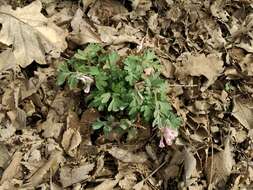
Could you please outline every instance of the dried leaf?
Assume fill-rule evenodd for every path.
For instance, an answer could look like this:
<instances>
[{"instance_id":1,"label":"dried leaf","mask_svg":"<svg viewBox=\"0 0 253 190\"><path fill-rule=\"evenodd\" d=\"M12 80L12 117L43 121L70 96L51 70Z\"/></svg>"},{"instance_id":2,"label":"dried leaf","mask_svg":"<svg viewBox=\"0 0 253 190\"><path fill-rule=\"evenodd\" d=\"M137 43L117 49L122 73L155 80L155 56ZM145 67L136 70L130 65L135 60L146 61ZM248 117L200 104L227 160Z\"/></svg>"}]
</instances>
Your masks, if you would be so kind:
<instances>
[{"instance_id":1,"label":"dried leaf","mask_svg":"<svg viewBox=\"0 0 253 190\"><path fill-rule=\"evenodd\" d=\"M51 171L53 173L58 169L59 165L63 160L62 159L62 153L59 151L56 151L52 152L49 159L42 167L38 169L32 177L28 179L26 185L25 183L24 187L35 187L41 183L44 177L47 173Z\"/></svg>"},{"instance_id":2,"label":"dried leaf","mask_svg":"<svg viewBox=\"0 0 253 190\"><path fill-rule=\"evenodd\" d=\"M48 118L47 120L38 126L39 131L40 130L44 130L43 131L42 135L46 138L50 138L52 137L56 139L58 138L63 127L63 123L57 123L52 120L52 118Z\"/></svg>"},{"instance_id":3,"label":"dried leaf","mask_svg":"<svg viewBox=\"0 0 253 190\"><path fill-rule=\"evenodd\" d=\"M234 163L234 161L231 148L228 140L226 140L225 147L225 149L220 152L208 157L207 165L206 170L207 177L208 179L208 183L214 185L218 183L222 184L222 183L226 182L227 178L231 173L232 168Z\"/></svg>"},{"instance_id":4,"label":"dried leaf","mask_svg":"<svg viewBox=\"0 0 253 190\"><path fill-rule=\"evenodd\" d=\"M10 49L9 49L5 51L0 54L0 72L7 70L11 68L14 68L16 65L16 61L14 55Z\"/></svg>"},{"instance_id":5,"label":"dried leaf","mask_svg":"<svg viewBox=\"0 0 253 190\"><path fill-rule=\"evenodd\" d=\"M196 160L193 155L189 150L185 150L184 155L185 155L184 160L184 164L185 178L186 180L190 179L194 171L196 171Z\"/></svg>"},{"instance_id":6,"label":"dried leaf","mask_svg":"<svg viewBox=\"0 0 253 190\"><path fill-rule=\"evenodd\" d=\"M65 34L63 30L52 23L48 22L48 19L40 13L42 6L41 2L38 0L23 8L18 8L15 10L11 9L11 6L0 6L0 22L2 25L0 36L0 42L9 46L12 45L14 46L13 51L17 64L23 67L25 67L35 60L38 64L45 64L45 53L49 53L55 57L58 57L60 52L62 52L67 46L65 40Z\"/></svg>"},{"instance_id":7,"label":"dried leaf","mask_svg":"<svg viewBox=\"0 0 253 190\"><path fill-rule=\"evenodd\" d=\"M140 41L133 35L129 35L125 33L121 34L119 34L118 30L116 28L108 26L102 26L96 25L97 28L100 35L101 40L106 43L111 44L119 44L127 42L131 42L133 43L140 44Z\"/></svg>"},{"instance_id":8,"label":"dried leaf","mask_svg":"<svg viewBox=\"0 0 253 190\"><path fill-rule=\"evenodd\" d=\"M244 127L248 129L252 129L253 127L253 110L252 103L251 101L243 100L242 98L238 97L239 98L234 98L233 103L234 101L234 105L233 109L232 114Z\"/></svg>"},{"instance_id":9,"label":"dried leaf","mask_svg":"<svg viewBox=\"0 0 253 190\"><path fill-rule=\"evenodd\" d=\"M71 22L71 26L73 30L73 32L71 32L69 37L71 41L75 42L76 44L81 45L88 43L100 43L101 41L98 34L96 33L92 27L83 17L83 13L81 9L77 9L76 13Z\"/></svg>"},{"instance_id":10,"label":"dried leaf","mask_svg":"<svg viewBox=\"0 0 253 190\"><path fill-rule=\"evenodd\" d=\"M124 175L123 180L122 178L119 182L119 185L122 189L127 190L131 190L136 183L137 182L137 178L135 174L134 173L131 173Z\"/></svg>"},{"instance_id":11,"label":"dried leaf","mask_svg":"<svg viewBox=\"0 0 253 190\"><path fill-rule=\"evenodd\" d=\"M64 133L63 135L62 142L61 142L64 149L70 156L74 157L76 153L77 149L77 148L80 144L82 139L81 140L81 136L80 134L77 130L70 128L68 128Z\"/></svg>"},{"instance_id":12,"label":"dried leaf","mask_svg":"<svg viewBox=\"0 0 253 190\"><path fill-rule=\"evenodd\" d=\"M115 147L113 147L107 151L114 157L119 160L123 162L132 163L145 163L143 162L147 161L147 156L144 152L134 153L127 150Z\"/></svg>"},{"instance_id":13,"label":"dried leaf","mask_svg":"<svg viewBox=\"0 0 253 190\"><path fill-rule=\"evenodd\" d=\"M67 166L63 166L65 167L61 168L60 175L60 180L64 188L65 188L73 184L80 182L89 178L90 177L89 173L94 169L95 165L94 163L85 163L80 166L76 168L71 168Z\"/></svg>"},{"instance_id":14,"label":"dried leaf","mask_svg":"<svg viewBox=\"0 0 253 190\"><path fill-rule=\"evenodd\" d=\"M9 180L16 176L20 168L20 164L23 154L21 152L17 151L16 151L12 157L12 159L9 165L5 170L2 176L0 183L1 184L5 181Z\"/></svg>"},{"instance_id":15,"label":"dried leaf","mask_svg":"<svg viewBox=\"0 0 253 190\"><path fill-rule=\"evenodd\" d=\"M10 159L11 158L8 151L7 147L2 143L0 143L0 156L1 154L0 159L0 167L4 169L7 167L8 162Z\"/></svg>"},{"instance_id":16,"label":"dried leaf","mask_svg":"<svg viewBox=\"0 0 253 190\"><path fill-rule=\"evenodd\" d=\"M220 57L220 55L214 54L210 54L206 56L203 54L199 54L195 55L187 55L185 60L184 58L182 62L183 65L180 69L179 67L177 73L182 74L184 74L194 76L205 76L208 80L204 86L201 90L203 91L207 89L209 86L213 84L223 71L223 62Z\"/></svg>"},{"instance_id":17,"label":"dried leaf","mask_svg":"<svg viewBox=\"0 0 253 190\"><path fill-rule=\"evenodd\" d=\"M107 179L100 184L93 189L95 190L111 190L117 185L119 181L119 180L123 177L119 174L115 176L115 180Z\"/></svg>"}]
</instances>

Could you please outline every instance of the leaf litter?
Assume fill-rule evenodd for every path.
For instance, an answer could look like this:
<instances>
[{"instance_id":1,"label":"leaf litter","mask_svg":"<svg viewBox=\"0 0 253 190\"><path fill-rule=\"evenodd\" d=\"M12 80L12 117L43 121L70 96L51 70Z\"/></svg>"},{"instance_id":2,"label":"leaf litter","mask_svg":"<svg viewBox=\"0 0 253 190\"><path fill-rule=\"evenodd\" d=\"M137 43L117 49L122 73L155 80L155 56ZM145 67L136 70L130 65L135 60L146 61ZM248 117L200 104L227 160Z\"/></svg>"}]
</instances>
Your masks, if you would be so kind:
<instances>
[{"instance_id":1,"label":"leaf litter","mask_svg":"<svg viewBox=\"0 0 253 190\"><path fill-rule=\"evenodd\" d=\"M231 0L225 1L201 1L190 0L184 1L164 0L156 1L146 0L120 1L84 1L50 0L22 1L0 1L0 146L0 189L31 189L35 188L54 189L188 189L253 189L253 171L252 160L253 134L252 127L253 67L252 2L247 0L241 1ZM101 117L101 113L89 108L84 100L84 93L79 89L70 90L66 85L56 86L57 67L66 59L70 58L79 49L84 49L88 43L99 43L107 50L115 50L122 56L143 51L148 48L154 50L163 67L162 73L168 83L168 97L173 108L183 119L176 141L164 148L160 148L156 129L146 130L137 124L130 134L138 137L128 142L124 135L119 138L113 131L108 138L102 133L92 129L91 124ZM150 75L153 70L147 69L145 74Z\"/></svg>"}]
</instances>

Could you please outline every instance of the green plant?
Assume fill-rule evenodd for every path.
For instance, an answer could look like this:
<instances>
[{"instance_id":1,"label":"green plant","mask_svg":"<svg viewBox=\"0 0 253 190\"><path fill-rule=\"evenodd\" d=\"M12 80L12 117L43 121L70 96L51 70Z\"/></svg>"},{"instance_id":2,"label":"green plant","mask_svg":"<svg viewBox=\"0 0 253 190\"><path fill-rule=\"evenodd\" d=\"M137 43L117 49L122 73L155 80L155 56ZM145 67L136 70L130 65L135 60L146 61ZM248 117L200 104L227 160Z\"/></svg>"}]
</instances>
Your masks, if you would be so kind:
<instances>
[{"instance_id":1,"label":"green plant","mask_svg":"<svg viewBox=\"0 0 253 190\"><path fill-rule=\"evenodd\" d=\"M134 122L139 118L145 123L150 124L154 127L162 128L167 127L172 128L176 130L180 125L180 119L173 111L167 99L167 83L160 75L160 67L159 62L153 51L148 50L140 55L130 55L124 58L120 57L116 52L111 52L105 51L99 44L91 44L82 51L80 49L73 57L65 63L59 66L57 82L60 86L66 81L71 89L75 88L81 85L85 92L90 94L85 98L89 106L102 111L105 116L103 120L99 120L93 124L93 129L102 129L105 133L112 130L112 120L117 124L120 129L125 130L129 130L134 126Z\"/></svg>"}]
</instances>

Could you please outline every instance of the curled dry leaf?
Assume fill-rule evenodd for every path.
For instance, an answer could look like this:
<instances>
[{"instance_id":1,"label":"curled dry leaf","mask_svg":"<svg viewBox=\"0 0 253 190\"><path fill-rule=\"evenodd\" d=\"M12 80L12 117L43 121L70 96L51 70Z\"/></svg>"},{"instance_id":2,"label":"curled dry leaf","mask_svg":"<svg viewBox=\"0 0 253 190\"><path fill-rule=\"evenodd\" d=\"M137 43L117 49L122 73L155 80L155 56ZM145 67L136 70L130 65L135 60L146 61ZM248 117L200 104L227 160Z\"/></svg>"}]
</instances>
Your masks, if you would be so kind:
<instances>
[{"instance_id":1,"label":"curled dry leaf","mask_svg":"<svg viewBox=\"0 0 253 190\"><path fill-rule=\"evenodd\" d=\"M252 129L253 127L253 112L252 101L250 100L243 100L242 98L238 97L236 98L234 98L233 103L234 101L234 105L233 109L232 114L244 127L248 129Z\"/></svg>"},{"instance_id":2,"label":"curled dry leaf","mask_svg":"<svg viewBox=\"0 0 253 190\"><path fill-rule=\"evenodd\" d=\"M8 161L10 160L10 156L7 148L3 143L0 143L0 156L1 154L0 159L0 168L1 168L5 169L7 166Z\"/></svg>"},{"instance_id":3,"label":"curled dry leaf","mask_svg":"<svg viewBox=\"0 0 253 190\"><path fill-rule=\"evenodd\" d=\"M89 43L100 43L101 41L99 36L94 30L90 24L83 18L83 13L81 9L78 9L75 14L72 21L71 22L71 26L73 30L73 32L71 32L69 37L70 39L70 40L79 45L81 45Z\"/></svg>"},{"instance_id":4,"label":"curled dry leaf","mask_svg":"<svg viewBox=\"0 0 253 190\"><path fill-rule=\"evenodd\" d=\"M104 26L96 25L98 32L100 35L101 40L106 43L111 44L119 44L127 42L129 42L133 43L140 44L140 41L133 35L129 35L126 33L119 34L119 32L116 28L108 26Z\"/></svg>"},{"instance_id":5,"label":"curled dry leaf","mask_svg":"<svg viewBox=\"0 0 253 190\"><path fill-rule=\"evenodd\" d=\"M52 118L48 118L47 120L38 126L39 131L40 130L44 130L43 131L42 135L46 138L52 138L52 137L56 139L58 138L63 127L63 123L57 123L52 120Z\"/></svg>"},{"instance_id":6,"label":"curled dry leaf","mask_svg":"<svg viewBox=\"0 0 253 190\"><path fill-rule=\"evenodd\" d=\"M81 140L81 136L79 132L79 131L76 130L71 128L68 128L64 133L63 135L62 142L61 142L64 149L67 153L68 154L73 157L75 156L77 149L77 148L80 144L82 139Z\"/></svg>"},{"instance_id":7,"label":"curled dry leaf","mask_svg":"<svg viewBox=\"0 0 253 190\"><path fill-rule=\"evenodd\" d=\"M134 153L130 151L123 149L115 147L113 147L108 150L107 151L114 157L119 160L123 162L132 163L145 163L143 162L147 161L147 156L144 152Z\"/></svg>"},{"instance_id":8,"label":"curled dry leaf","mask_svg":"<svg viewBox=\"0 0 253 190\"><path fill-rule=\"evenodd\" d=\"M184 166L185 176L185 180L186 180L190 179L192 175L194 172L195 170L196 172L196 160L193 155L189 150L185 150L184 153L185 157L184 158Z\"/></svg>"},{"instance_id":9,"label":"curled dry leaf","mask_svg":"<svg viewBox=\"0 0 253 190\"><path fill-rule=\"evenodd\" d=\"M182 61L182 66L181 68L177 68L177 73L180 75L200 76L205 76L208 80L204 85L201 90L203 91L207 89L209 86L213 84L223 71L223 62L221 59L221 55L219 54L210 54L206 56L204 54L200 54L194 55L188 54Z\"/></svg>"},{"instance_id":10,"label":"curled dry leaf","mask_svg":"<svg viewBox=\"0 0 253 190\"><path fill-rule=\"evenodd\" d=\"M0 32L0 42L9 46L13 44L13 53L15 58L18 65L25 67L34 61L40 64L46 64L45 57L45 53L50 53L54 57L58 57L60 52L62 52L67 46L65 40L65 32L61 28L57 27L54 23L50 23L49 20L40 13L42 6L41 2L38 0L23 8L18 8L15 10L11 9L11 6L0 6L0 23L2 24L2 28Z\"/></svg>"},{"instance_id":11,"label":"curled dry leaf","mask_svg":"<svg viewBox=\"0 0 253 190\"><path fill-rule=\"evenodd\" d=\"M234 161L231 148L229 142L228 138L225 143L225 149L220 152L217 153L208 157L206 170L205 171L208 179L208 183L211 184L215 185L218 184L222 185L222 183L226 182L227 178L231 173L232 168L234 163Z\"/></svg>"},{"instance_id":12,"label":"curled dry leaf","mask_svg":"<svg viewBox=\"0 0 253 190\"><path fill-rule=\"evenodd\" d=\"M16 176L20 168L20 163L22 159L22 155L24 154L20 153L22 152L16 151L12 157L12 159L9 165L4 172L1 179L0 184L1 184L6 181L11 179Z\"/></svg>"},{"instance_id":13,"label":"curled dry leaf","mask_svg":"<svg viewBox=\"0 0 253 190\"><path fill-rule=\"evenodd\" d=\"M27 183L23 186L27 188L30 187L35 187L40 184L43 180L43 179L48 172L53 172L50 174L54 174L58 168L60 163L63 161L62 153L59 151L53 151L50 156L49 160L41 167L37 170L33 176L27 180Z\"/></svg>"},{"instance_id":14,"label":"curled dry leaf","mask_svg":"<svg viewBox=\"0 0 253 190\"><path fill-rule=\"evenodd\" d=\"M90 177L89 173L94 169L95 165L94 163L85 163L80 166L76 168L72 168L68 166L63 166L65 167L61 168L60 175L60 180L64 188L76 183L80 182L89 178Z\"/></svg>"},{"instance_id":15,"label":"curled dry leaf","mask_svg":"<svg viewBox=\"0 0 253 190\"><path fill-rule=\"evenodd\" d=\"M131 173L124 175L123 180L122 178L119 182L119 185L122 189L127 190L131 190L136 183L137 182L137 178L135 174L131 172Z\"/></svg>"},{"instance_id":16,"label":"curled dry leaf","mask_svg":"<svg viewBox=\"0 0 253 190\"><path fill-rule=\"evenodd\" d=\"M107 179L100 184L93 189L95 190L111 190L117 185L119 181L123 176L120 174L118 174L116 175L114 180L112 179Z\"/></svg>"}]
</instances>

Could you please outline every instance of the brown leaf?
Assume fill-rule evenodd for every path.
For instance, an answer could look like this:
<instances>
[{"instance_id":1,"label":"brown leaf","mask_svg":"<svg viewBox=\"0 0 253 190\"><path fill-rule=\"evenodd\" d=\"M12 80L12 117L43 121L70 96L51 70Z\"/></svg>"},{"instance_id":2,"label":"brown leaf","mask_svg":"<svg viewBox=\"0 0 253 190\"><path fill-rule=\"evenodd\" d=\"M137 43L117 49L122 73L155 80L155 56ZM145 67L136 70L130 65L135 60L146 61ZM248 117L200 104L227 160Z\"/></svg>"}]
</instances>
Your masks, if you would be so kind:
<instances>
[{"instance_id":1,"label":"brown leaf","mask_svg":"<svg viewBox=\"0 0 253 190\"><path fill-rule=\"evenodd\" d=\"M200 54L194 55L188 54L185 59L184 57L182 62L183 66L180 68L178 68L177 72L184 75L184 74L192 76L205 76L208 80L204 85L201 90L203 91L207 89L210 85L212 85L221 74L223 71L223 62L220 57L222 55L218 54L210 54L206 56L204 54Z\"/></svg>"},{"instance_id":2,"label":"brown leaf","mask_svg":"<svg viewBox=\"0 0 253 190\"><path fill-rule=\"evenodd\" d=\"M185 178L186 180L190 179L192 175L194 172L195 170L196 172L196 160L193 155L189 150L185 150L184 153L184 164Z\"/></svg>"},{"instance_id":3,"label":"brown leaf","mask_svg":"<svg viewBox=\"0 0 253 190\"><path fill-rule=\"evenodd\" d=\"M7 166L9 159L10 161L10 157L7 147L2 143L0 143L0 156L1 154L0 159L0 168L1 168L5 169Z\"/></svg>"},{"instance_id":4,"label":"brown leaf","mask_svg":"<svg viewBox=\"0 0 253 190\"><path fill-rule=\"evenodd\" d=\"M56 139L58 138L63 127L63 123L58 123L53 121L51 117L49 117L46 121L39 125L38 128L39 130L43 130L43 131L42 135L46 138L52 138L52 137Z\"/></svg>"},{"instance_id":5,"label":"brown leaf","mask_svg":"<svg viewBox=\"0 0 253 190\"><path fill-rule=\"evenodd\" d=\"M71 32L69 37L70 39L70 40L79 45L82 45L88 43L100 43L101 41L98 34L97 34L89 23L83 17L83 13L81 9L78 9L75 14L72 21L71 22L71 26L73 30L73 32Z\"/></svg>"},{"instance_id":6,"label":"brown leaf","mask_svg":"<svg viewBox=\"0 0 253 190\"><path fill-rule=\"evenodd\" d=\"M64 132L63 136L62 141L61 143L64 149L70 156L74 157L76 153L77 149L77 148L80 144L82 139L81 140L81 136L79 132L79 131L76 130L71 128L69 128Z\"/></svg>"},{"instance_id":7,"label":"brown leaf","mask_svg":"<svg viewBox=\"0 0 253 190\"><path fill-rule=\"evenodd\" d=\"M112 190L118 183L119 181L123 176L119 174L115 176L115 180L109 179L107 179L100 184L93 189L95 190Z\"/></svg>"},{"instance_id":8,"label":"brown leaf","mask_svg":"<svg viewBox=\"0 0 253 190\"><path fill-rule=\"evenodd\" d=\"M98 32L100 35L101 40L106 43L111 44L119 44L127 42L131 42L133 43L140 44L140 42L134 35L130 35L126 33L125 32L121 34L116 28L108 26L104 26L96 25Z\"/></svg>"},{"instance_id":9,"label":"brown leaf","mask_svg":"<svg viewBox=\"0 0 253 190\"><path fill-rule=\"evenodd\" d=\"M1 53L0 56L0 72L7 70L11 68L14 68L16 66L16 62L13 52L9 49L7 49L7 50Z\"/></svg>"},{"instance_id":10,"label":"brown leaf","mask_svg":"<svg viewBox=\"0 0 253 190\"><path fill-rule=\"evenodd\" d=\"M206 170L205 171L208 179L208 183L214 185L218 183L222 184L222 183L226 182L227 178L231 173L232 167L233 167L234 161L231 148L229 144L229 140L226 140L225 145L225 149L220 152L208 157Z\"/></svg>"},{"instance_id":11,"label":"brown leaf","mask_svg":"<svg viewBox=\"0 0 253 190\"><path fill-rule=\"evenodd\" d=\"M107 151L114 157L119 160L123 162L132 163L130 162L137 163L145 163L143 162L147 161L147 155L143 152L134 153L127 150L115 147L113 147Z\"/></svg>"},{"instance_id":12,"label":"brown leaf","mask_svg":"<svg viewBox=\"0 0 253 190\"><path fill-rule=\"evenodd\" d=\"M90 177L89 173L94 169L95 165L94 163L85 163L80 166L75 168L71 168L67 166L63 166L65 167L61 168L60 175L60 180L64 188L76 183L80 182L89 178Z\"/></svg>"},{"instance_id":13,"label":"brown leaf","mask_svg":"<svg viewBox=\"0 0 253 190\"><path fill-rule=\"evenodd\" d=\"M3 173L0 183L1 184L5 181L12 179L12 178L16 176L20 168L20 163L22 159L22 155L24 154L20 153L22 152L16 151L12 157L12 159L9 165L5 170Z\"/></svg>"},{"instance_id":14,"label":"brown leaf","mask_svg":"<svg viewBox=\"0 0 253 190\"><path fill-rule=\"evenodd\" d=\"M13 45L13 49L14 56L18 65L25 67L35 60L38 64L45 64L45 53L49 53L55 57L58 57L60 53L67 47L65 40L65 34L63 30L52 23L48 22L48 19L40 13L42 6L41 2L38 0L23 8L18 8L15 10L11 9L11 6L0 6L0 23L2 24L2 28L0 32L0 42L9 46Z\"/></svg>"},{"instance_id":15,"label":"brown leaf","mask_svg":"<svg viewBox=\"0 0 253 190\"><path fill-rule=\"evenodd\" d=\"M122 179L119 181L119 185L122 189L127 190L131 190L136 183L137 181L137 177L134 173L130 172L132 173L129 173L125 175L124 175L123 179Z\"/></svg>"},{"instance_id":16,"label":"brown leaf","mask_svg":"<svg viewBox=\"0 0 253 190\"><path fill-rule=\"evenodd\" d=\"M234 98L233 103L234 101L234 105L233 109L232 114L244 127L248 129L252 129L253 127L253 112L252 101L243 100L242 98L238 97L239 98Z\"/></svg>"},{"instance_id":17,"label":"brown leaf","mask_svg":"<svg viewBox=\"0 0 253 190\"><path fill-rule=\"evenodd\" d=\"M58 168L60 163L63 161L62 153L59 151L56 151L52 152L49 159L42 167L38 169L32 177L28 179L26 185L25 183L24 187L35 187L41 183L43 179L43 178L47 173L51 171L54 174Z\"/></svg>"}]
</instances>

